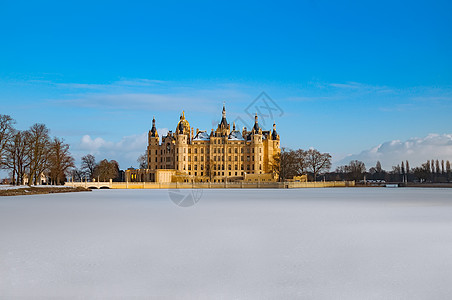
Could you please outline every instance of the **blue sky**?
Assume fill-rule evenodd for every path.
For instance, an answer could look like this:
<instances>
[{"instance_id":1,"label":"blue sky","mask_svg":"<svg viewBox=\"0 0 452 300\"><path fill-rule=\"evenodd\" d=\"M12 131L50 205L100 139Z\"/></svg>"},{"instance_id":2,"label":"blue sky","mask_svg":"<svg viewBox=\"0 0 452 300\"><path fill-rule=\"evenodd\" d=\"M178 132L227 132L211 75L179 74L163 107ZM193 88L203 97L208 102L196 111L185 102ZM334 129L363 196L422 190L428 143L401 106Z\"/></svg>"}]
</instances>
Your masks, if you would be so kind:
<instances>
[{"instance_id":1,"label":"blue sky","mask_svg":"<svg viewBox=\"0 0 452 300\"><path fill-rule=\"evenodd\" d=\"M136 164L136 156L143 151L146 143L145 135L154 116L161 131L174 130L182 110L193 127L210 130L221 115L221 106L225 100L229 121L239 118L250 121L245 109L264 91L281 110L271 117L261 116L267 127L274 119L284 147L313 148L332 153L337 164L353 158L363 159L369 168L378 158L387 169L405 156L416 163L429 159L452 159L452 32L451 3L446 1L333 1L310 0L293 2L241 1L126 1L0 1L0 113L9 114L16 119L18 128L25 129L37 121L47 124L53 134L65 138L77 159L90 152L99 158L117 159L123 169Z\"/></svg>"}]
</instances>

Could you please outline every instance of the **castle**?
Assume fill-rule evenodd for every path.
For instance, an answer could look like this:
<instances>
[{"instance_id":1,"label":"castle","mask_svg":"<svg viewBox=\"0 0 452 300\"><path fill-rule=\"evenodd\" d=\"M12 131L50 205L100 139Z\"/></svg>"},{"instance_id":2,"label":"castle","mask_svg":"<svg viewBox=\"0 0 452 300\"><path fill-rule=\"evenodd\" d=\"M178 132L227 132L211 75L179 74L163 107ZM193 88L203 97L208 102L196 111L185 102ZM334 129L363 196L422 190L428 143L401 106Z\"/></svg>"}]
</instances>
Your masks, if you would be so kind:
<instances>
[{"instance_id":1,"label":"castle","mask_svg":"<svg viewBox=\"0 0 452 300\"><path fill-rule=\"evenodd\" d=\"M245 126L241 131L236 129L234 123L231 129L226 117L226 110L223 104L222 118L216 130L212 129L210 133L199 129L194 130L186 119L183 111L174 133L170 131L160 139L155 124L155 117L152 122L152 127L148 134L147 161L148 169L135 169L126 171L126 180L130 182L210 182L214 183L238 181L277 181L272 171L273 156L280 152L280 138L276 131L276 127L273 123L273 130L264 131L259 127L257 113L255 117L254 125L249 132Z\"/></svg>"}]
</instances>

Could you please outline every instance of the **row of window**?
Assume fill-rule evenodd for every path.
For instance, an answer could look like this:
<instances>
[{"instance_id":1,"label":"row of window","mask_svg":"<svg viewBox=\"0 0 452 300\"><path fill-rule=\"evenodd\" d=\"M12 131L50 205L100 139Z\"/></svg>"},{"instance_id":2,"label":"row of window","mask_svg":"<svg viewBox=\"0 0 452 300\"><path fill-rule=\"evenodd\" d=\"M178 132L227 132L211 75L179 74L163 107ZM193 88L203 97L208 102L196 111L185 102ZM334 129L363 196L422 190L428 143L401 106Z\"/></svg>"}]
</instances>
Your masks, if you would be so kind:
<instances>
[{"instance_id":1,"label":"row of window","mask_svg":"<svg viewBox=\"0 0 452 300\"><path fill-rule=\"evenodd\" d=\"M173 149L164 150L166 149L161 149L160 152L161 155L175 153ZM224 148L213 148L213 152L216 153L224 153ZM204 155L204 148L200 148L200 153ZM238 153L238 148L236 147L234 148L234 153ZM194 153L197 154L198 152L198 148L194 148ZM228 148L228 153L232 153L232 148ZM244 148L240 148L240 153L244 153ZM246 148L246 153L250 153L250 148ZM251 148L251 153L255 153L254 148ZM188 148L188 153L191 154L191 148ZM262 153L262 148L259 148L259 153ZM158 155L158 150L155 150L155 155ZM152 156L151 150L150 150L148 155ZM206 149L207 154L209 154L209 149ZM184 153L186 153L186 148L184 148ZM178 147L176 152L178 155Z\"/></svg>"}]
</instances>

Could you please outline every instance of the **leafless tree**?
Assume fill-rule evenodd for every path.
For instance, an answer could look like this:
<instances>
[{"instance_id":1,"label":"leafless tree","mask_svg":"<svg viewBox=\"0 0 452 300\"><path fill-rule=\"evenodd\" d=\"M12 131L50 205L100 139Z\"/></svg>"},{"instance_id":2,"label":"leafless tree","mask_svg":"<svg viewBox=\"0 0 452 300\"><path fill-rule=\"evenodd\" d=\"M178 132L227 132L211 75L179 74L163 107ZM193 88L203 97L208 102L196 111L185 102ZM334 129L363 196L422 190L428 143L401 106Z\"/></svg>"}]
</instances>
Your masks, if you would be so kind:
<instances>
[{"instance_id":1,"label":"leafless tree","mask_svg":"<svg viewBox=\"0 0 452 300\"><path fill-rule=\"evenodd\" d=\"M49 135L49 131L44 124L33 124L29 130L30 134L29 142L30 156L30 162L28 176L28 183L29 185L38 183L38 179L41 173L43 173L47 167L47 162L49 150L50 142Z\"/></svg>"},{"instance_id":2,"label":"leafless tree","mask_svg":"<svg viewBox=\"0 0 452 300\"><path fill-rule=\"evenodd\" d=\"M65 143L62 139L55 137L52 141L50 145L50 150L48 162L49 172L50 178L53 183L58 185L64 183L66 175L70 168L74 167L74 159L71 155L69 151L69 145Z\"/></svg>"},{"instance_id":3,"label":"leafless tree","mask_svg":"<svg viewBox=\"0 0 452 300\"><path fill-rule=\"evenodd\" d=\"M89 154L87 155L82 157L81 160L81 169L88 175L89 179L93 179L95 167L96 167L96 163L95 158L93 155Z\"/></svg>"},{"instance_id":4,"label":"leafless tree","mask_svg":"<svg viewBox=\"0 0 452 300\"><path fill-rule=\"evenodd\" d=\"M280 182L283 182L297 174L297 164L294 151L283 147L280 153L275 154L271 166L273 173L277 175Z\"/></svg>"},{"instance_id":5,"label":"leafless tree","mask_svg":"<svg viewBox=\"0 0 452 300\"><path fill-rule=\"evenodd\" d=\"M303 149L299 149L294 151L293 150L293 154L295 159L296 167L296 171L298 175L305 175L308 167L307 162L306 156L307 158L307 151L301 150Z\"/></svg>"},{"instance_id":6,"label":"leafless tree","mask_svg":"<svg viewBox=\"0 0 452 300\"><path fill-rule=\"evenodd\" d=\"M97 164L94 171L94 176L97 180L102 181L108 181L111 179L117 179L119 175L119 166L117 162L113 160L109 161L106 159L104 159Z\"/></svg>"},{"instance_id":7,"label":"leafless tree","mask_svg":"<svg viewBox=\"0 0 452 300\"><path fill-rule=\"evenodd\" d=\"M77 168L72 168L70 172L71 172L71 176L73 181L78 182L82 181L84 177L85 174L86 173L81 170Z\"/></svg>"},{"instance_id":8,"label":"leafless tree","mask_svg":"<svg viewBox=\"0 0 452 300\"><path fill-rule=\"evenodd\" d=\"M17 185L23 184L25 175L28 169L30 162L30 150L29 146L30 136L30 131L16 131L13 136L12 140L7 144L6 153L5 165L11 172L12 176L12 184Z\"/></svg>"},{"instance_id":9,"label":"leafless tree","mask_svg":"<svg viewBox=\"0 0 452 300\"><path fill-rule=\"evenodd\" d=\"M13 124L14 124L14 120L8 115L4 115L0 114L0 167L2 166L5 160L5 154L8 143L10 142L13 137L14 133Z\"/></svg>"},{"instance_id":10,"label":"leafless tree","mask_svg":"<svg viewBox=\"0 0 452 300\"><path fill-rule=\"evenodd\" d=\"M139 164L139 169L147 169L148 167L148 160L147 151L144 152L144 153L140 155L137 159L137 161Z\"/></svg>"},{"instance_id":11,"label":"leafless tree","mask_svg":"<svg viewBox=\"0 0 452 300\"><path fill-rule=\"evenodd\" d=\"M328 153L320 153L318 150L314 149L309 149L306 153L306 161L308 168L308 170L312 172L314 176L314 181L316 181L317 175L322 172L324 171L328 171L331 167L331 155Z\"/></svg>"},{"instance_id":12,"label":"leafless tree","mask_svg":"<svg viewBox=\"0 0 452 300\"><path fill-rule=\"evenodd\" d=\"M352 162L351 160L348 166L346 166L346 168L349 179L359 181L357 180L362 180L365 172L366 172L366 168L364 163L362 161L354 160Z\"/></svg>"},{"instance_id":13,"label":"leafless tree","mask_svg":"<svg viewBox=\"0 0 452 300\"><path fill-rule=\"evenodd\" d=\"M427 163L422 164L422 166L421 167L417 167L413 169L414 176L419 179L420 182L426 181L429 178L430 174L430 161L425 162Z\"/></svg>"}]
</instances>

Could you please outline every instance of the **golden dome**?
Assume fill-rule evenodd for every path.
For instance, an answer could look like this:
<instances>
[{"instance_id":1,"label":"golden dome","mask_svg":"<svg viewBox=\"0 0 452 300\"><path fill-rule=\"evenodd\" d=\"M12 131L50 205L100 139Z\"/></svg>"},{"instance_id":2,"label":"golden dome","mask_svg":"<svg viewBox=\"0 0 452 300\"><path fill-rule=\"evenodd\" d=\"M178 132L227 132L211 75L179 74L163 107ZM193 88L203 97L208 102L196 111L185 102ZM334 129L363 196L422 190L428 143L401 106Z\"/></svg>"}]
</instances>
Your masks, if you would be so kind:
<instances>
[{"instance_id":1,"label":"golden dome","mask_svg":"<svg viewBox=\"0 0 452 300\"><path fill-rule=\"evenodd\" d=\"M176 129L176 133L179 134L189 134L190 132L190 126L189 122L185 119L184 111L183 111L180 117L180 120L177 125Z\"/></svg>"}]
</instances>

